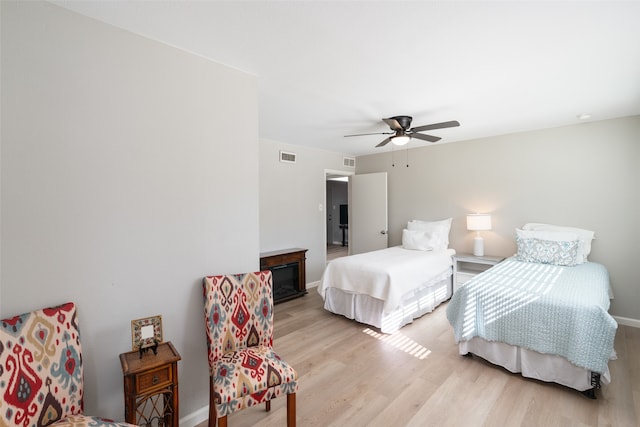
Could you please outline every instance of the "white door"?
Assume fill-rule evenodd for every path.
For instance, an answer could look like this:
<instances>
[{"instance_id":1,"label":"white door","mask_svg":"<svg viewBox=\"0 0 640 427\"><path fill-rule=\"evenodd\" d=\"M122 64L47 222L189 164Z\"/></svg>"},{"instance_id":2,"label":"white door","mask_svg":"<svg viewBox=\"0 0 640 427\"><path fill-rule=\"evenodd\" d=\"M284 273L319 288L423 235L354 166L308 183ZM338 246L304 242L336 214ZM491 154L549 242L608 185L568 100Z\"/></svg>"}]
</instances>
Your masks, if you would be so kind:
<instances>
[{"instance_id":1,"label":"white door","mask_svg":"<svg viewBox=\"0 0 640 427\"><path fill-rule=\"evenodd\" d=\"M349 193L351 200L349 204L349 234L350 255L386 248L388 244L387 228L388 224L387 207L387 172L377 173L354 175L350 177L350 189Z\"/></svg>"}]
</instances>

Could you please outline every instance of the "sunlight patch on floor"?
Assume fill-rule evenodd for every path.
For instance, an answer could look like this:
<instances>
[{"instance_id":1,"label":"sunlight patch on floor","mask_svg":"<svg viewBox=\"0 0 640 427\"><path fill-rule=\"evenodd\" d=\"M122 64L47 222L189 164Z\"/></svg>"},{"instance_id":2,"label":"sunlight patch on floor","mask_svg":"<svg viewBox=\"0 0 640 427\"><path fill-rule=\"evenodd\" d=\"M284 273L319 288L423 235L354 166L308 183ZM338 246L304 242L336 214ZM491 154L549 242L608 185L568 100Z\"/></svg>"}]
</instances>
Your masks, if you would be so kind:
<instances>
[{"instance_id":1,"label":"sunlight patch on floor","mask_svg":"<svg viewBox=\"0 0 640 427\"><path fill-rule=\"evenodd\" d=\"M368 328L367 328L362 331L368 335L392 346L421 360L427 358L431 351L418 343L398 332L388 335L379 333Z\"/></svg>"}]
</instances>

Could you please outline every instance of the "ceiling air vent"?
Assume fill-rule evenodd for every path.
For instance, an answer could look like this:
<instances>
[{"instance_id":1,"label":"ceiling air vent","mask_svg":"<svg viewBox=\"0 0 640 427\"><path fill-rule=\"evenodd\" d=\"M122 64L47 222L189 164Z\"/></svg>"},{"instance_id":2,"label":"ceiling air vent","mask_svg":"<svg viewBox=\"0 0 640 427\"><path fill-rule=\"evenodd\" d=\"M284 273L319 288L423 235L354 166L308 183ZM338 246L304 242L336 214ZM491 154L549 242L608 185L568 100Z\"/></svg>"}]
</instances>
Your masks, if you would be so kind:
<instances>
[{"instance_id":1,"label":"ceiling air vent","mask_svg":"<svg viewBox=\"0 0 640 427\"><path fill-rule=\"evenodd\" d=\"M296 154L291 152L280 151L280 162L289 163L296 163Z\"/></svg>"},{"instance_id":2,"label":"ceiling air vent","mask_svg":"<svg viewBox=\"0 0 640 427\"><path fill-rule=\"evenodd\" d=\"M344 167L355 168L355 158L344 157L343 160L343 165Z\"/></svg>"}]
</instances>

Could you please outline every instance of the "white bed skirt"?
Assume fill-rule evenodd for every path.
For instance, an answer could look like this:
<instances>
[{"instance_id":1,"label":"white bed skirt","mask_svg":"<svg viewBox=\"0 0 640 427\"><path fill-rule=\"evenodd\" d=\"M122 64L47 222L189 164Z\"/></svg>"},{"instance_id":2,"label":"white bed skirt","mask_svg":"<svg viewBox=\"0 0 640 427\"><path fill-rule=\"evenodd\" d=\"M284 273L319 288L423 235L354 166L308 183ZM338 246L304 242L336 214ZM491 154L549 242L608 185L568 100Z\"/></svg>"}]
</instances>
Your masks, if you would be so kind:
<instances>
[{"instance_id":1,"label":"white bed skirt","mask_svg":"<svg viewBox=\"0 0 640 427\"><path fill-rule=\"evenodd\" d=\"M521 373L522 376L548 382L553 382L581 391L589 390L593 388L591 376L591 371L575 366L561 356L540 353L535 351L498 342L490 342L474 336L471 340L459 342L459 354L464 355L472 353L492 363L503 367L513 373ZM600 384L605 385L611 382L610 372L608 368L600 378Z\"/></svg>"},{"instance_id":2,"label":"white bed skirt","mask_svg":"<svg viewBox=\"0 0 640 427\"><path fill-rule=\"evenodd\" d=\"M402 296L402 303L400 307L389 313L384 313L382 300L371 297L367 295L348 293L335 288L327 288L325 292L324 305L325 309L336 314L342 315L350 319L379 328L381 332L390 334L423 315L432 311L437 306L451 297L452 291L452 277L451 268L435 277L420 287Z\"/></svg>"}]
</instances>

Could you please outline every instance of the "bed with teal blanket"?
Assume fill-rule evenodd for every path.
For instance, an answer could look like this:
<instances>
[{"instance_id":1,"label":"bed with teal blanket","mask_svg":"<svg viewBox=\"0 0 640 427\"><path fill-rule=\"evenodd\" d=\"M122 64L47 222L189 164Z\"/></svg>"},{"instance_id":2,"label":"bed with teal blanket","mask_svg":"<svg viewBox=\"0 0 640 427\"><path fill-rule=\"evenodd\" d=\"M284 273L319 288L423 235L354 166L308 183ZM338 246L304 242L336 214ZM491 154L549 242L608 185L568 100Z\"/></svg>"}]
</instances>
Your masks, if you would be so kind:
<instances>
[{"instance_id":1,"label":"bed with teal blanket","mask_svg":"<svg viewBox=\"0 0 640 427\"><path fill-rule=\"evenodd\" d=\"M455 292L447 307L447 315L462 354L472 353L524 376L555 382L592 394L603 379L605 383L610 381L608 363L615 353L613 346L617 323L608 313L611 298L608 272L602 264L587 261L574 267L521 261L515 256L476 276Z\"/></svg>"}]
</instances>

